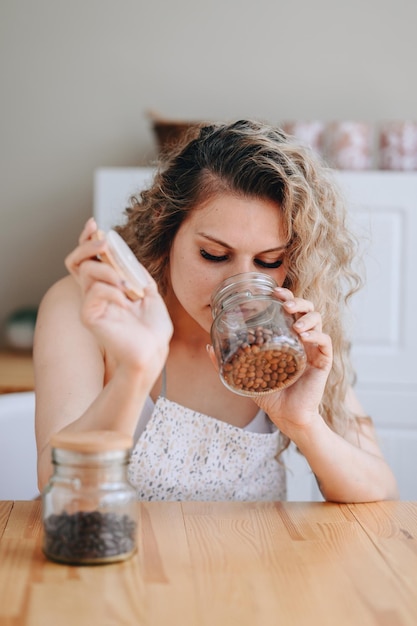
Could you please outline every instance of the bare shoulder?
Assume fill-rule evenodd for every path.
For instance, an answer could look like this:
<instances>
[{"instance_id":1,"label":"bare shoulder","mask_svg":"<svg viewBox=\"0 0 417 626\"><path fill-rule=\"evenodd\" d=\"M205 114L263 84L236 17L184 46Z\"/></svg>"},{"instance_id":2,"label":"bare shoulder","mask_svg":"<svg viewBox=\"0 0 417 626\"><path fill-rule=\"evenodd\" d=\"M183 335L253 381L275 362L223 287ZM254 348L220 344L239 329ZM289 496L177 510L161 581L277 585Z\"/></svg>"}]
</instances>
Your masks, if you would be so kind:
<instances>
[{"instance_id":1,"label":"bare shoulder","mask_svg":"<svg viewBox=\"0 0 417 626\"><path fill-rule=\"evenodd\" d=\"M49 288L42 300L39 309L35 332L34 349L35 373L37 368L42 367L44 361L50 366L55 361L60 361L60 368L63 368L62 358L64 354L68 357L73 357L75 362L77 354L81 356L87 350L98 350L97 342L90 332L82 323L80 315L81 305L81 294L78 285L70 275L57 282Z\"/></svg>"},{"instance_id":2,"label":"bare shoulder","mask_svg":"<svg viewBox=\"0 0 417 626\"><path fill-rule=\"evenodd\" d=\"M67 276L51 286L42 299L38 312L34 342L34 349L35 369L44 355L48 355L48 361L51 362L51 357L55 354L58 358L60 347L70 340L74 341L83 336L88 340L88 331L83 326L80 318L81 296L78 285L71 276Z\"/></svg>"},{"instance_id":3,"label":"bare shoulder","mask_svg":"<svg viewBox=\"0 0 417 626\"><path fill-rule=\"evenodd\" d=\"M80 291L78 286L73 277L69 275L54 283L48 290L42 300L39 310L41 317L48 314L50 312L54 313L58 310L61 312L67 308L71 304L79 309L81 298Z\"/></svg>"}]
</instances>

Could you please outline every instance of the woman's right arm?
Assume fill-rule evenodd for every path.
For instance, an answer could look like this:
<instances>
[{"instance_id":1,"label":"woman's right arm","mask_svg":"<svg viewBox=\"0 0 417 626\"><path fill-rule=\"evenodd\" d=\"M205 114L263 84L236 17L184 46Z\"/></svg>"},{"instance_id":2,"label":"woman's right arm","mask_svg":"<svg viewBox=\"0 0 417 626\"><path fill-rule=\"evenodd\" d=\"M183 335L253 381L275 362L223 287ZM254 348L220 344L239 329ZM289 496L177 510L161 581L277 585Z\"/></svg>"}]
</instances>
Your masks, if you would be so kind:
<instances>
[{"instance_id":1,"label":"woman's right arm","mask_svg":"<svg viewBox=\"0 0 417 626\"><path fill-rule=\"evenodd\" d=\"M95 222L90 219L80 238L80 245L67 257L66 264L71 274L54 285L45 296L39 309L35 336L34 351L36 401L36 415L35 419L38 454L38 482L41 490L51 474L49 439L54 433L64 429L75 431L98 429L113 430L133 434L142 407L165 362L172 330L172 325L164 304L151 277L143 299L133 303L125 296L120 278L112 268L95 260L97 254L106 250L106 243L93 241L92 236L96 229Z\"/></svg>"}]
</instances>

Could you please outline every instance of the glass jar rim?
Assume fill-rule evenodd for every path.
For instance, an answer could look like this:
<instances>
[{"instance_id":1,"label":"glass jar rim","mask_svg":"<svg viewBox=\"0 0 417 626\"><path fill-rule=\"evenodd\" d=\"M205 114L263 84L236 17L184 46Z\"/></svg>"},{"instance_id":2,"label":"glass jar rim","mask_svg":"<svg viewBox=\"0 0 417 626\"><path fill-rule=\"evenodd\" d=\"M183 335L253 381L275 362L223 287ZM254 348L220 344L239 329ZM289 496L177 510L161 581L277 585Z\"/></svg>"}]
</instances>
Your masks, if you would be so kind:
<instances>
[{"instance_id":1,"label":"glass jar rim","mask_svg":"<svg viewBox=\"0 0 417 626\"><path fill-rule=\"evenodd\" d=\"M246 293L248 297L252 297L269 295L278 285L273 277L267 274L259 272L247 272L234 275L227 278L220 283L211 296L211 310L214 319L219 309L221 310L221 303L228 297L234 294L239 294L241 289L247 284L247 289ZM251 286L266 290L256 294L249 291L249 286L252 282Z\"/></svg>"}]
</instances>

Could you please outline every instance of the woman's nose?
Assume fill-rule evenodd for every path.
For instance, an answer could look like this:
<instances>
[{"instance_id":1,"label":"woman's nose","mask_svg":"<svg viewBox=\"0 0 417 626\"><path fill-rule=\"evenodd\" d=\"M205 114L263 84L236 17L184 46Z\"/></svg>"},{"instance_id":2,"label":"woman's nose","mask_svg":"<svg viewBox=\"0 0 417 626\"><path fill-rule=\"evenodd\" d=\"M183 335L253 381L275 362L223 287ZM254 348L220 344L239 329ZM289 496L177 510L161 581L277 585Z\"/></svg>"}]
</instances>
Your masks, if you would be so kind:
<instances>
[{"instance_id":1,"label":"woman's nose","mask_svg":"<svg viewBox=\"0 0 417 626\"><path fill-rule=\"evenodd\" d=\"M256 270L254 266L253 261L252 259L248 259L244 258L246 259L241 259L232 264L233 274L239 274L243 273L252 272Z\"/></svg>"}]
</instances>

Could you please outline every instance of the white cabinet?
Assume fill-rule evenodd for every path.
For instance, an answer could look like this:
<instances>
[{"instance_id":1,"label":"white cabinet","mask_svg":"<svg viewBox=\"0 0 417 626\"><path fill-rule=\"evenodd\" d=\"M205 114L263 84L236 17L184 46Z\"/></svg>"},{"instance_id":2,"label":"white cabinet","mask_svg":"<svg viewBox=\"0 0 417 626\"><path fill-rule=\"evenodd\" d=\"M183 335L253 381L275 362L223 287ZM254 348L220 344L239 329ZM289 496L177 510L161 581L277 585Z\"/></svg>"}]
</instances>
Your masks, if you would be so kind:
<instances>
[{"instance_id":1,"label":"white cabinet","mask_svg":"<svg viewBox=\"0 0 417 626\"><path fill-rule=\"evenodd\" d=\"M415 359L417 351L417 326L415 321L417 305L417 173L375 171L359 173L338 173L339 180L348 200L351 219L365 246L366 284L363 290L356 295L353 304L354 318L353 333L353 359L358 378L357 391L362 402L376 424L383 449L399 480L402 499L417 499L417 369Z\"/></svg>"},{"instance_id":2,"label":"white cabinet","mask_svg":"<svg viewBox=\"0 0 417 626\"><path fill-rule=\"evenodd\" d=\"M386 456L397 475L402 499L417 499L417 369L413 357L417 350L417 325L414 321L417 304L417 173L371 171L367 172L335 172L348 203L350 219L362 242L366 271L366 285L352 301L352 331L353 359L358 378L357 392L364 406L374 421ZM106 229L121 220L122 212L130 195L146 185L153 175L153 168L107 168L98 170L95 177L94 214L101 228ZM310 471L298 454L292 451L287 458L289 469L289 499L318 499L318 491Z\"/></svg>"},{"instance_id":3,"label":"white cabinet","mask_svg":"<svg viewBox=\"0 0 417 626\"><path fill-rule=\"evenodd\" d=\"M367 172L336 172L337 177L348 203L350 220L361 241L366 273L366 285L352 300L352 355L357 377L356 392L376 426L382 449L398 479L402 499L417 500L417 370L415 359L417 348L417 325L415 321L417 305L417 173L371 171ZM288 467L294 467L294 474L289 473L289 499L316 499L318 493L314 478L304 480L309 470L293 449L288 452Z\"/></svg>"}]
</instances>

